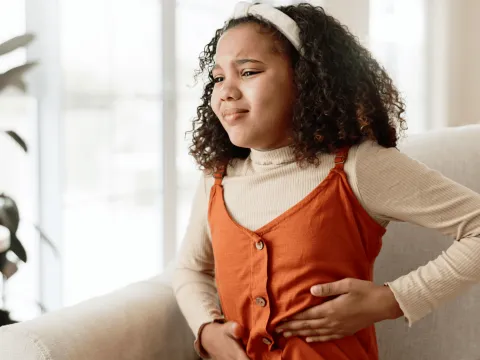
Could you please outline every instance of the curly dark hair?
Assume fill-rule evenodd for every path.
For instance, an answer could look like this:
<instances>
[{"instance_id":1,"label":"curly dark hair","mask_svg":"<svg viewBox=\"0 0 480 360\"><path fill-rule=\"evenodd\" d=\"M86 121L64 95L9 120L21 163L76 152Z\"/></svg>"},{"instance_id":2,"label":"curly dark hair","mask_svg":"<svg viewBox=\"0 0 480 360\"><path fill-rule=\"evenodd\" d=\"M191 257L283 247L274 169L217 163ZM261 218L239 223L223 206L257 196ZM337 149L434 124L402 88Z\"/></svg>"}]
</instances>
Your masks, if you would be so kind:
<instances>
[{"instance_id":1,"label":"curly dark hair","mask_svg":"<svg viewBox=\"0 0 480 360\"><path fill-rule=\"evenodd\" d=\"M227 21L223 28L217 30L214 37L205 47L199 58L200 69L195 74L196 80L201 75L207 75L207 79L201 99L202 103L197 109L197 116L193 119L192 140L190 151L200 168L208 172L213 172L237 159L243 159L249 156L250 149L238 147L231 143L227 134L211 107L210 103L214 82L211 72L214 65L214 57L219 39L225 31L241 24L250 23L259 24L259 31L270 33L274 38L277 50L285 52L291 61L297 97L294 104L292 124L292 145L297 163L318 165L318 154L323 153L331 153L340 148L357 144L366 139L374 140L383 147L396 147L401 133L407 129L404 117L405 106L398 91L384 68L373 58L371 54L346 27L333 17L325 13L324 8L305 3L295 5L276 7L297 22L304 55L300 55L290 42L273 26L259 17L251 16Z\"/></svg>"}]
</instances>

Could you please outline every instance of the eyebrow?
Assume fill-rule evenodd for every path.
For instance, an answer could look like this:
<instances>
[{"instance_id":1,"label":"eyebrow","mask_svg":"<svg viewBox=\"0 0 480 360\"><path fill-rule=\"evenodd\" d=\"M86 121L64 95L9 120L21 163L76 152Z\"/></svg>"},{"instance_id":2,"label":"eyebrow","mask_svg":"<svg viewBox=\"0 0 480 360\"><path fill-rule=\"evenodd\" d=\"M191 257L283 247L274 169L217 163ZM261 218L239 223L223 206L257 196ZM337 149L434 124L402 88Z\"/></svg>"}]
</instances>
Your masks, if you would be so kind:
<instances>
[{"instance_id":1,"label":"eyebrow","mask_svg":"<svg viewBox=\"0 0 480 360\"><path fill-rule=\"evenodd\" d=\"M247 63L262 64L266 64L261 61L253 59L247 58L243 59L239 59L235 60L235 64L238 65L242 65ZM212 67L212 71L216 69L220 68L220 66L219 64L215 64L213 68Z\"/></svg>"}]
</instances>

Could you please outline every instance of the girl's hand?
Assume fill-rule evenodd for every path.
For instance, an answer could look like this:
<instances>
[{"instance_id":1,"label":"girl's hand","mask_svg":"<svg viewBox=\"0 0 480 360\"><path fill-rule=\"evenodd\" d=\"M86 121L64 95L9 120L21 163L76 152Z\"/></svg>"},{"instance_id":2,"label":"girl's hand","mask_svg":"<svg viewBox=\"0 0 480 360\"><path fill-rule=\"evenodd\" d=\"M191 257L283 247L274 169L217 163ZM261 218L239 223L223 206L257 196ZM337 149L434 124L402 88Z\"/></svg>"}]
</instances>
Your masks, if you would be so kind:
<instances>
[{"instance_id":1,"label":"girl's hand","mask_svg":"<svg viewBox=\"0 0 480 360\"><path fill-rule=\"evenodd\" d=\"M249 360L241 345L241 340L244 330L238 323L232 322L228 322L224 324L213 323L206 325L202 331L200 337L201 337L200 342L203 347L213 360Z\"/></svg>"},{"instance_id":2,"label":"girl's hand","mask_svg":"<svg viewBox=\"0 0 480 360\"><path fill-rule=\"evenodd\" d=\"M283 333L284 337L297 336L306 337L306 342L328 341L348 336L379 321L398 318L403 314L392 292L388 286L379 286L368 281L349 278L335 282L314 286L310 289L313 296L322 297L340 295L334 299L308 309L290 318L285 322L277 327L276 331Z\"/></svg>"}]
</instances>

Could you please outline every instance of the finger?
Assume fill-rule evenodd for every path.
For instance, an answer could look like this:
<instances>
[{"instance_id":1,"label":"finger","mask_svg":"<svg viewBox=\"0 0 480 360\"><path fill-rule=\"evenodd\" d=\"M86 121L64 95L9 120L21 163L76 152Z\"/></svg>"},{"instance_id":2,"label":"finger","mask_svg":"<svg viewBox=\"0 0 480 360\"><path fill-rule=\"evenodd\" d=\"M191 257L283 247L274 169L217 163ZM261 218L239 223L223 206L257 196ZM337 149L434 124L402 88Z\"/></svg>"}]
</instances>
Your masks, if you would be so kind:
<instances>
[{"instance_id":1,"label":"finger","mask_svg":"<svg viewBox=\"0 0 480 360\"><path fill-rule=\"evenodd\" d=\"M321 319L308 320L292 321L288 322L281 325L276 328L276 332L288 331L309 330L314 329L323 328L327 326L329 322L325 317Z\"/></svg>"},{"instance_id":2,"label":"finger","mask_svg":"<svg viewBox=\"0 0 480 360\"><path fill-rule=\"evenodd\" d=\"M327 328L321 328L317 329L302 330L292 331L288 331L283 333L283 336L287 338L289 337L296 336L310 337L313 336L322 336L333 335L335 334L333 329Z\"/></svg>"},{"instance_id":3,"label":"finger","mask_svg":"<svg viewBox=\"0 0 480 360\"><path fill-rule=\"evenodd\" d=\"M290 317L289 320L312 320L319 319L327 317L328 312L327 311L330 307L332 305L327 302L326 303L312 307L300 313Z\"/></svg>"},{"instance_id":4,"label":"finger","mask_svg":"<svg viewBox=\"0 0 480 360\"><path fill-rule=\"evenodd\" d=\"M320 297L324 297L336 295L341 295L350 292L356 279L346 278L341 280L334 282L312 286L310 290L312 295Z\"/></svg>"},{"instance_id":5,"label":"finger","mask_svg":"<svg viewBox=\"0 0 480 360\"><path fill-rule=\"evenodd\" d=\"M311 336L306 338L306 341L309 342L325 342L329 341L336 340L343 338L343 337L344 336L336 334L338 335L315 336Z\"/></svg>"},{"instance_id":6,"label":"finger","mask_svg":"<svg viewBox=\"0 0 480 360\"><path fill-rule=\"evenodd\" d=\"M244 329L243 328L241 325L235 322L231 322L227 324L226 329L227 335L237 340L242 338Z\"/></svg>"}]
</instances>

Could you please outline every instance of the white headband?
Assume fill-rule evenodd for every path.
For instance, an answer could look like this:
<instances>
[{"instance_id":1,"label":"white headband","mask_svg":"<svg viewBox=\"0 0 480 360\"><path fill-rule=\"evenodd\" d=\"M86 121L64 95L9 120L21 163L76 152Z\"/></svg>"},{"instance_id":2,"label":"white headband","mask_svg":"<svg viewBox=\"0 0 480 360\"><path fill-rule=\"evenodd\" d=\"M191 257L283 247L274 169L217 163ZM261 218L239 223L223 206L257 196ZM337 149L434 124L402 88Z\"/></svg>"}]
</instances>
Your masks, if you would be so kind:
<instances>
[{"instance_id":1,"label":"white headband","mask_svg":"<svg viewBox=\"0 0 480 360\"><path fill-rule=\"evenodd\" d=\"M303 55L301 43L299 35L300 31L295 21L283 12L268 4L252 4L241 0L235 7L234 13L232 18L235 19L241 18L250 15L258 15L260 16L269 22L289 40L299 52Z\"/></svg>"}]
</instances>

